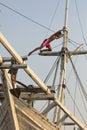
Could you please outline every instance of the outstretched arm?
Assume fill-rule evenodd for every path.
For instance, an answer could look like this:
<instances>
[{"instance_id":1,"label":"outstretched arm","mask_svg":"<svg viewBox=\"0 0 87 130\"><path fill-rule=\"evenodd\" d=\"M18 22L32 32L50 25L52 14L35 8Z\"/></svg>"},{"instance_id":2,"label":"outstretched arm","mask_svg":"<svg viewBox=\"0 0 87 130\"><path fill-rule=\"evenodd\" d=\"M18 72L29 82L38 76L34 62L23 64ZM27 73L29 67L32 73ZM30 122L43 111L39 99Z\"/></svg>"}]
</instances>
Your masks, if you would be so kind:
<instances>
[{"instance_id":1,"label":"outstretched arm","mask_svg":"<svg viewBox=\"0 0 87 130\"><path fill-rule=\"evenodd\" d=\"M28 57L29 56L34 52L41 49L43 47L40 46L36 48L35 49L28 53Z\"/></svg>"}]
</instances>

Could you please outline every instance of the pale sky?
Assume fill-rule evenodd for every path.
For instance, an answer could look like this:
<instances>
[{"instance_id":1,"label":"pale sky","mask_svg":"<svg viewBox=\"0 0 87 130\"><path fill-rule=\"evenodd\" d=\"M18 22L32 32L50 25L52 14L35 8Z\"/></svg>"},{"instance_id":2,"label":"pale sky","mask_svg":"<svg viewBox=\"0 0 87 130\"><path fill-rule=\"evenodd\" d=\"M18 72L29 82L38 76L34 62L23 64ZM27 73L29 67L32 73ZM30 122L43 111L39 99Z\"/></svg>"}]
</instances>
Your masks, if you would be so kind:
<instances>
[{"instance_id":1,"label":"pale sky","mask_svg":"<svg viewBox=\"0 0 87 130\"><path fill-rule=\"evenodd\" d=\"M41 44L43 40L52 34L54 33L46 28L49 28L55 32L59 30L64 27L65 4L65 0L0 0L0 29L1 33L5 36L10 43L19 54L23 56L28 54L33 49ZM74 50L81 43L85 44L84 45L84 49L87 50L87 44L86 46L87 36L87 0L70 0L69 3L69 13L68 22L69 34L69 38L77 43L79 43L75 46L69 43L69 47L67 47L71 50ZM39 77L43 80L44 80L56 58L57 57L47 57L39 56L37 51L34 54L29 57L27 63ZM82 58L82 55L80 59L78 56L78 59L79 63L76 62L76 69L78 70L82 80L84 82L86 91L87 82L86 84L87 78L87 70L86 65L87 67L87 61L84 56ZM24 71L21 76L21 74L20 73L18 79L27 84L32 84L33 82L29 79L25 73ZM61 46L57 46L62 44L62 39L57 41L57 40L52 43L53 51L59 51ZM4 48L0 45L0 55L4 57L8 55ZM72 86L73 85L69 86L72 87Z\"/></svg>"}]
</instances>

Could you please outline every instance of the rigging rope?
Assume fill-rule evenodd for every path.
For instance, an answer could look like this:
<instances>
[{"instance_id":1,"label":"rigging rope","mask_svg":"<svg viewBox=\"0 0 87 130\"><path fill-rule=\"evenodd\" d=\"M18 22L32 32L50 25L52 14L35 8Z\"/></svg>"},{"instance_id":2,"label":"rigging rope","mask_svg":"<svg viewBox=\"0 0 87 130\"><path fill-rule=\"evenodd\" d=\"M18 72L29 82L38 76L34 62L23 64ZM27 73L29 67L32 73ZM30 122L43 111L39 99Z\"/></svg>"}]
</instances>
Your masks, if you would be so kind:
<instances>
[{"instance_id":1,"label":"rigging rope","mask_svg":"<svg viewBox=\"0 0 87 130\"><path fill-rule=\"evenodd\" d=\"M17 14L30 21L40 26L53 32L56 32L46 26L41 24L38 22L37 22L29 17L24 15L25 14L23 14L19 12L14 9L13 9L10 7L6 5L1 2L0 1L0 5L1 5L6 8Z\"/></svg>"},{"instance_id":2,"label":"rigging rope","mask_svg":"<svg viewBox=\"0 0 87 130\"><path fill-rule=\"evenodd\" d=\"M76 46L77 44L80 45L80 44L70 39L69 38L69 42Z\"/></svg>"},{"instance_id":3,"label":"rigging rope","mask_svg":"<svg viewBox=\"0 0 87 130\"><path fill-rule=\"evenodd\" d=\"M86 111L87 113L87 108L84 101L81 89L79 87L79 91L82 99L82 102L84 106L84 108ZM76 93L77 85L76 86L74 96L74 116L75 114L76 102ZM77 84L77 82L75 83ZM77 80L77 79L76 78L76 80Z\"/></svg>"},{"instance_id":4,"label":"rigging rope","mask_svg":"<svg viewBox=\"0 0 87 130\"><path fill-rule=\"evenodd\" d=\"M70 92L67 86L66 87L68 93L71 97L71 98L75 105L82 119L85 123L86 125L86 122L83 116L83 113L82 115L78 107L70 93Z\"/></svg>"},{"instance_id":5,"label":"rigging rope","mask_svg":"<svg viewBox=\"0 0 87 130\"><path fill-rule=\"evenodd\" d=\"M75 73L78 81L79 81L79 84L81 88L80 93L82 96L81 91L82 89L83 97L84 95L86 102L87 100L87 94L80 79L74 65L70 57L70 61L73 67ZM74 102L75 105L77 109L80 114L81 118L82 116L83 121L84 119L81 113L80 112L79 108L78 107L75 102L75 101L71 95L69 89L68 91L68 87L67 90L69 94ZM87 113L87 110L84 100L83 103L83 104L86 111ZM69 58L70 56L68 52ZM84 120L85 124L87 123L85 122ZM83 98L81 99L83 100Z\"/></svg>"},{"instance_id":6,"label":"rigging rope","mask_svg":"<svg viewBox=\"0 0 87 130\"><path fill-rule=\"evenodd\" d=\"M25 14L23 14L19 12L14 9L13 9L10 7L6 5L1 2L0 1L0 5L1 5L6 8L17 14L30 21L44 28L53 32L55 32L55 31L46 26L41 24L38 22L37 22L29 17L24 15ZM75 1L76 5L75 3L77 12L78 17L81 30L83 37L84 41L87 47L87 43L85 38L84 35L82 27L80 18L78 9L76 0ZM60 0L59 0L56 7L54 14L52 18L54 18L57 8L60 2ZM52 24L53 19L51 22ZM50 23L50 25L51 25L51 24ZM71 40L71 39L70 38L70 40Z\"/></svg>"},{"instance_id":7,"label":"rigging rope","mask_svg":"<svg viewBox=\"0 0 87 130\"><path fill-rule=\"evenodd\" d=\"M70 57L70 60L73 67L75 73L79 82L83 93L86 100L87 102L87 94L85 90L81 81L76 70L74 65L71 59Z\"/></svg>"},{"instance_id":8,"label":"rigging rope","mask_svg":"<svg viewBox=\"0 0 87 130\"><path fill-rule=\"evenodd\" d=\"M55 83L57 76L59 64L60 58L59 56L58 62L57 60L56 67L54 77L52 87L54 88Z\"/></svg>"},{"instance_id":9,"label":"rigging rope","mask_svg":"<svg viewBox=\"0 0 87 130\"><path fill-rule=\"evenodd\" d=\"M57 11L57 9L60 3L60 0L58 0L58 2L56 6L55 10L51 19L51 21L49 27L50 28L51 28L53 21ZM48 30L46 36L48 33L49 29Z\"/></svg>"},{"instance_id":10,"label":"rigging rope","mask_svg":"<svg viewBox=\"0 0 87 130\"><path fill-rule=\"evenodd\" d=\"M87 113L87 108L84 101L83 96L80 89L79 88L82 99L83 104L86 111Z\"/></svg>"},{"instance_id":11,"label":"rigging rope","mask_svg":"<svg viewBox=\"0 0 87 130\"><path fill-rule=\"evenodd\" d=\"M77 13L79 21L79 26L80 24L81 31L84 41L87 47L87 43L84 35L82 26L79 13L76 0L75 1L75 2Z\"/></svg>"},{"instance_id":12,"label":"rigging rope","mask_svg":"<svg viewBox=\"0 0 87 130\"><path fill-rule=\"evenodd\" d=\"M48 83L47 82L49 79L51 75L54 70L55 67L58 62L59 64L60 57L57 57L57 58L54 63L52 67L44 81L44 83Z\"/></svg>"},{"instance_id":13,"label":"rigging rope","mask_svg":"<svg viewBox=\"0 0 87 130\"><path fill-rule=\"evenodd\" d=\"M77 85L77 81L76 84L74 95L74 114L75 116L75 112L76 104L75 106L76 102L76 93Z\"/></svg>"}]
</instances>

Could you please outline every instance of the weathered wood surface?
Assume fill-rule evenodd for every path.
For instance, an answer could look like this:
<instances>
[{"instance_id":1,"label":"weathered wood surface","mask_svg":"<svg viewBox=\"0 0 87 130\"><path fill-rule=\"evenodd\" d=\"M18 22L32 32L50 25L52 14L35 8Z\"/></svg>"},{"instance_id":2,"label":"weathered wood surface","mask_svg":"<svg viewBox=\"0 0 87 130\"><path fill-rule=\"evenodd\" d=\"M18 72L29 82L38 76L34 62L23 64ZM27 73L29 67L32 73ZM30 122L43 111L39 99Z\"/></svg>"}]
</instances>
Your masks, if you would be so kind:
<instances>
[{"instance_id":1,"label":"weathered wood surface","mask_svg":"<svg viewBox=\"0 0 87 130\"><path fill-rule=\"evenodd\" d=\"M1 114L0 123L0 130L58 130L58 128L55 124L50 121L44 116L42 115L37 111L33 108L27 106L24 101L15 97L11 94L10 90L12 87L9 76L6 70L4 70L2 74L2 79L3 85L5 96L5 98L0 107L0 116Z\"/></svg>"},{"instance_id":2,"label":"weathered wood surface","mask_svg":"<svg viewBox=\"0 0 87 130\"><path fill-rule=\"evenodd\" d=\"M47 130L58 130L58 128L55 124L51 122L45 117L38 112L34 109L30 107L26 107L28 106L22 101L14 97L15 104L14 108L15 106L15 110L17 115L18 125L19 123L19 130L44 130L44 129ZM18 129L14 128L16 129L14 129L12 123L13 125L12 121L13 121L10 114L9 113L9 106L6 100L4 100L3 103L0 108L0 130L18 130Z\"/></svg>"},{"instance_id":3,"label":"weathered wood surface","mask_svg":"<svg viewBox=\"0 0 87 130\"><path fill-rule=\"evenodd\" d=\"M19 130L19 127L16 113L14 105L14 101L12 96L10 92L10 90L12 87L9 76L6 70L3 71L1 77L2 75L2 83L3 85L5 98L4 101L3 101L1 106L0 107L1 114L0 115L1 115L0 126L0 130Z\"/></svg>"},{"instance_id":4,"label":"weathered wood surface","mask_svg":"<svg viewBox=\"0 0 87 130\"><path fill-rule=\"evenodd\" d=\"M15 102L15 105L18 119L20 128L22 129L20 130L26 130L24 129L28 130L32 130L33 127L33 130L58 130L58 128L55 124L50 121L44 116L37 111L33 108L31 107L27 107L27 106L23 101L19 100L16 98L14 98Z\"/></svg>"},{"instance_id":5,"label":"weathered wood surface","mask_svg":"<svg viewBox=\"0 0 87 130\"><path fill-rule=\"evenodd\" d=\"M6 100L4 100L2 105L0 107L0 130L11 130L12 128L9 114L8 110L8 106L7 105Z\"/></svg>"}]
</instances>

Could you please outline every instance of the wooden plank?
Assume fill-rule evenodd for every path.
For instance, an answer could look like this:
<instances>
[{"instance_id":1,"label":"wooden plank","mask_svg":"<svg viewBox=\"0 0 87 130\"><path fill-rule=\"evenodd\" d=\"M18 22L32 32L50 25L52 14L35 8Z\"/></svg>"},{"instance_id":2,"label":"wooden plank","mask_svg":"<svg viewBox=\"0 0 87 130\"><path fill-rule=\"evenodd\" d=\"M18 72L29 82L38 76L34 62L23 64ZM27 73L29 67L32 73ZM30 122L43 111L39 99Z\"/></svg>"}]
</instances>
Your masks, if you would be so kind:
<instances>
[{"instance_id":1,"label":"wooden plank","mask_svg":"<svg viewBox=\"0 0 87 130\"><path fill-rule=\"evenodd\" d=\"M14 97L15 99L15 106L18 112L19 110L22 114L22 117L24 114L25 118L25 119L30 120L32 121L30 122L33 122L32 126L34 124L40 128L42 130L58 130L59 129L55 124L50 121L44 116L39 113L39 112L34 109L30 107L26 107L28 106L24 104L26 103L22 103L24 102L20 100L16 100L18 99Z\"/></svg>"},{"instance_id":2,"label":"wooden plank","mask_svg":"<svg viewBox=\"0 0 87 130\"><path fill-rule=\"evenodd\" d=\"M16 60L12 57L1 57L3 62L10 62ZM28 57L26 56L22 56L23 61L24 60L28 60Z\"/></svg>"},{"instance_id":3,"label":"wooden plank","mask_svg":"<svg viewBox=\"0 0 87 130\"><path fill-rule=\"evenodd\" d=\"M7 107L3 107L6 108L9 114L10 128L9 130L19 130L19 127L16 113L15 109L14 105L15 106L13 98L10 92L10 88L12 88L11 83L9 79L9 78L8 74L6 70L4 70L2 74L2 80L5 93L5 98Z\"/></svg>"},{"instance_id":4,"label":"wooden plank","mask_svg":"<svg viewBox=\"0 0 87 130\"><path fill-rule=\"evenodd\" d=\"M56 52L48 52L50 51L46 52L45 51L40 53L39 54L39 55L44 56L60 56L61 52L62 51ZM87 50L83 51L79 51L77 52L71 51L67 52L67 55L80 55L87 54Z\"/></svg>"},{"instance_id":5,"label":"wooden plank","mask_svg":"<svg viewBox=\"0 0 87 130\"><path fill-rule=\"evenodd\" d=\"M4 101L3 101L1 106L0 107L0 130L11 130L12 128L12 126L9 114L8 107L9 107L7 102L5 98Z\"/></svg>"},{"instance_id":6,"label":"wooden plank","mask_svg":"<svg viewBox=\"0 0 87 130\"><path fill-rule=\"evenodd\" d=\"M34 100L54 100L54 94L47 94L49 95L43 94L31 94L25 93L21 93L20 98L22 98L22 99L31 101Z\"/></svg>"},{"instance_id":7,"label":"wooden plank","mask_svg":"<svg viewBox=\"0 0 87 130\"><path fill-rule=\"evenodd\" d=\"M26 68L28 66L26 64L22 65L24 64L17 65L19 64L12 64L14 65L8 64L2 64L1 66L0 64L0 69L15 69L22 68Z\"/></svg>"},{"instance_id":8,"label":"wooden plank","mask_svg":"<svg viewBox=\"0 0 87 130\"><path fill-rule=\"evenodd\" d=\"M17 113L19 114L17 114L19 122L20 129L27 130L32 130L30 129L35 130L41 130L41 128L40 128L31 120L24 115L21 111L17 110Z\"/></svg>"}]
</instances>

